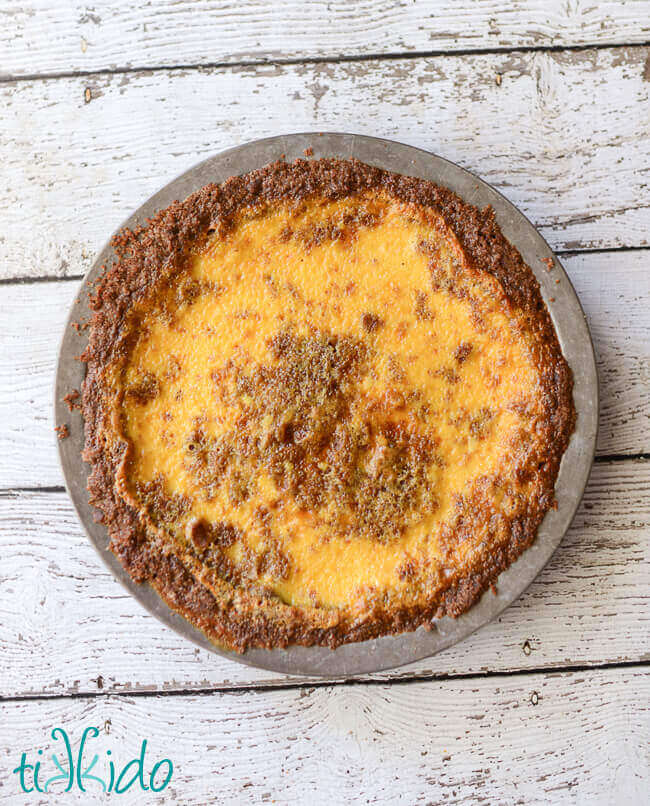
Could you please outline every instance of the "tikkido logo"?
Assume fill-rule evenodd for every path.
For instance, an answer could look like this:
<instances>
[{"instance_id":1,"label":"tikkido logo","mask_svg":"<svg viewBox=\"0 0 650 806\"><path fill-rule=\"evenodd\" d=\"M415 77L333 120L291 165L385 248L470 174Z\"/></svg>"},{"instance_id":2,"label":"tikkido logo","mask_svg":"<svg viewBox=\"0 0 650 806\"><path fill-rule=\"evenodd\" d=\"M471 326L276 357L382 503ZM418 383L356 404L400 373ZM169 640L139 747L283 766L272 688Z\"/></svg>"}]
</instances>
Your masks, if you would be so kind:
<instances>
[{"instance_id":1,"label":"tikkido logo","mask_svg":"<svg viewBox=\"0 0 650 806\"><path fill-rule=\"evenodd\" d=\"M166 758L159 760L147 771L145 760L147 749L147 739L142 741L139 755L127 761L122 765L113 760L111 749L101 751L104 758L100 762L100 753L95 753L89 761L90 753L87 748L87 740L98 738L100 731L91 725L83 731L77 752L73 752L71 741L65 729L56 726L51 732L53 742L61 742L62 759L55 752L48 756L39 748L34 757L23 751L20 763L12 772L18 776L20 787L23 793L33 792L58 794L71 791L75 788L84 793L101 790L106 793L123 794L133 787L143 791L162 792L172 780L173 770L172 760Z\"/></svg>"}]
</instances>

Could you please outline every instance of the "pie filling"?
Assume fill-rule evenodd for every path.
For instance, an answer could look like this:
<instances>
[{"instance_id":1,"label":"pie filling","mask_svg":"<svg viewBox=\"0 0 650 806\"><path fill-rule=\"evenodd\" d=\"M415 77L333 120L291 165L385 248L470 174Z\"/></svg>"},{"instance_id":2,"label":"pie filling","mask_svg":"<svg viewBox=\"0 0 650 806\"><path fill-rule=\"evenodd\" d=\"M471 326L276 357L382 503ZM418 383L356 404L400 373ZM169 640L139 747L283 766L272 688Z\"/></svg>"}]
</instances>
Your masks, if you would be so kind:
<instances>
[{"instance_id":1,"label":"pie filling","mask_svg":"<svg viewBox=\"0 0 650 806\"><path fill-rule=\"evenodd\" d=\"M122 493L184 555L200 565L207 585L212 576L263 589L287 604L355 611L377 597L414 603L485 546L506 539L507 521L524 503L531 482L515 476L524 452L535 451L535 422L543 413L531 340L494 278L468 270L455 239L438 216L372 192L357 198L290 207L284 204L243 216L225 233L216 233L190 257L182 280L155 290L132 312L131 325L136 335L125 362L119 366L117 422L131 449L122 469ZM459 540L459 523L467 518L466 502L488 493L491 507L472 514L471 535Z\"/></svg>"}]
</instances>

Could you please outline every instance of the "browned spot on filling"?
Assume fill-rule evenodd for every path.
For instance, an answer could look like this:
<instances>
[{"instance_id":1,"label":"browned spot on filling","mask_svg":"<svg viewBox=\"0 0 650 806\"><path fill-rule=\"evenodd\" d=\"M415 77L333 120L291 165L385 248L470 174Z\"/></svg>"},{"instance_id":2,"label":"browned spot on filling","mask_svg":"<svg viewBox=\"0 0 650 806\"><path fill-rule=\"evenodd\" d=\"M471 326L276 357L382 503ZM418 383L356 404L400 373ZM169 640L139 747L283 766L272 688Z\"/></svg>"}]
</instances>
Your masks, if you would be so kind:
<instances>
[{"instance_id":1,"label":"browned spot on filling","mask_svg":"<svg viewBox=\"0 0 650 806\"><path fill-rule=\"evenodd\" d=\"M135 489L138 499L143 503L146 510L153 523L161 527L174 523L190 509L191 501L186 496L167 493L164 475L159 475L150 482L135 482Z\"/></svg>"},{"instance_id":2,"label":"browned spot on filling","mask_svg":"<svg viewBox=\"0 0 650 806\"><path fill-rule=\"evenodd\" d=\"M173 383L179 379L182 373L182 366L180 360L176 356L172 355L168 358L167 367L165 374L165 379Z\"/></svg>"},{"instance_id":3,"label":"browned spot on filling","mask_svg":"<svg viewBox=\"0 0 650 806\"><path fill-rule=\"evenodd\" d=\"M159 380L155 375L149 372L144 372L139 378L126 389L126 394L130 397L137 403L143 405L154 399L159 395L161 387Z\"/></svg>"},{"instance_id":4,"label":"browned spot on filling","mask_svg":"<svg viewBox=\"0 0 650 806\"><path fill-rule=\"evenodd\" d=\"M367 312L362 315L362 326L368 333L372 333L379 329L384 324L384 320L377 315L372 313Z\"/></svg>"},{"instance_id":5,"label":"browned spot on filling","mask_svg":"<svg viewBox=\"0 0 650 806\"><path fill-rule=\"evenodd\" d=\"M417 245L416 250L430 258L435 258L438 254L438 248L435 243L427 240L421 240Z\"/></svg>"},{"instance_id":6,"label":"browned spot on filling","mask_svg":"<svg viewBox=\"0 0 650 806\"><path fill-rule=\"evenodd\" d=\"M267 575L275 579L283 580L288 578L292 567L292 561L289 553L284 551L275 541L267 548L251 557L251 563L253 574L256 578L263 575Z\"/></svg>"},{"instance_id":7,"label":"browned spot on filling","mask_svg":"<svg viewBox=\"0 0 650 806\"><path fill-rule=\"evenodd\" d=\"M368 228L378 225L380 218L365 208L361 207L353 210L348 210L328 220L314 224L302 229L296 233L308 250L326 243L342 240L349 241L353 239L360 228Z\"/></svg>"},{"instance_id":8,"label":"browned spot on filling","mask_svg":"<svg viewBox=\"0 0 650 806\"><path fill-rule=\"evenodd\" d=\"M472 344L468 342L463 342L454 350L454 357L459 364L462 364L469 357L472 352L473 348Z\"/></svg>"},{"instance_id":9,"label":"browned spot on filling","mask_svg":"<svg viewBox=\"0 0 650 806\"><path fill-rule=\"evenodd\" d=\"M487 408L483 408L478 413L470 422L469 428L472 435L478 439L484 439L487 434L490 422L494 416L494 412Z\"/></svg>"},{"instance_id":10,"label":"browned spot on filling","mask_svg":"<svg viewBox=\"0 0 650 806\"><path fill-rule=\"evenodd\" d=\"M250 589L260 596L267 598L271 596L269 590L259 583L261 577L268 576L276 580L284 580L288 578L293 567L293 563L291 555L280 547L276 540L268 540L259 551L252 549L246 542L242 542L240 558L236 560L224 553L224 547L214 544L208 544L207 548L202 552L202 562L221 578L233 584L240 585L245 579L249 584L253 583Z\"/></svg>"},{"instance_id":11,"label":"browned spot on filling","mask_svg":"<svg viewBox=\"0 0 650 806\"><path fill-rule=\"evenodd\" d=\"M216 546L220 548L228 548L243 536L241 531L231 524L222 522L218 523L210 523L201 518L192 518L187 524L185 532L187 539L190 540L198 551L203 551L209 546Z\"/></svg>"},{"instance_id":12,"label":"browned spot on filling","mask_svg":"<svg viewBox=\"0 0 650 806\"><path fill-rule=\"evenodd\" d=\"M429 321L433 320L434 316L433 312L430 310L428 302L428 295L424 292L418 291L420 292L416 292L415 301L415 315L418 320Z\"/></svg>"},{"instance_id":13,"label":"browned spot on filling","mask_svg":"<svg viewBox=\"0 0 650 806\"><path fill-rule=\"evenodd\" d=\"M399 579L409 582L414 580L417 576L417 563L412 559L406 559L397 569L397 575Z\"/></svg>"},{"instance_id":14,"label":"browned spot on filling","mask_svg":"<svg viewBox=\"0 0 650 806\"><path fill-rule=\"evenodd\" d=\"M407 377L404 369L398 358L393 354L388 356L387 367L388 375L392 382L399 384L405 384L407 380Z\"/></svg>"},{"instance_id":15,"label":"browned spot on filling","mask_svg":"<svg viewBox=\"0 0 650 806\"><path fill-rule=\"evenodd\" d=\"M435 376L443 378L447 383L452 384L456 384L460 381L460 377L453 368L449 367L445 367L437 370L433 373Z\"/></svg>"}]
</instances>

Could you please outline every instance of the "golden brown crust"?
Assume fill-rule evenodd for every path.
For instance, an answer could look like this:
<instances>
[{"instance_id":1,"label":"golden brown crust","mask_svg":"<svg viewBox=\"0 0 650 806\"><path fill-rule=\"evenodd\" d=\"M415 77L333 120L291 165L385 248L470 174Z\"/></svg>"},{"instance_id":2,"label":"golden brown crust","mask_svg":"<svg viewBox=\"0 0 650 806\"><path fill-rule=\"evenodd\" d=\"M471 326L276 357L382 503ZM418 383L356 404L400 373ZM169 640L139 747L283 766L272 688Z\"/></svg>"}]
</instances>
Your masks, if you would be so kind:
<instances>
[{"instance_id":1,"label":"golden brown crust","mask_svg":"<svg viewBox=\"0 0 650 806\"><path fill-rule=\"evenodd\" d=\"M93 466L88 485L90 496L111 536L111 548L136 582L150 581L163 599L219 644L242 650L250 646L277 647L292 644L333 646L413 629L443 615L457 616L466 611L497 578L534 540L540 522L554 501L554 486L560 462L575 424L571 372L562 354L536 279L515 248L503 237L491 209L480 211L446 189L423 180L392 174L356 161L330 160L278 162L242 177L233 177L221 186L211 185L158 213L143 229L122 232L113 240L117 259L98 283L91 304L94 311L88 347L83 355L88 367L82 394L85 435L84 459ZM541 351L537 361L541 377L545 417L542 426L548 448L543 464L537 469L539 493L526 503L525 514L509 521L510 539L464 578L450 577L448 587L434 599L406 609L384 611L379 604L358 623L336 618L314 619L308 610L287 605L272 606L261 600L239 610L218 599L175 557L152 544L136 512L115 491L116 473L127 445L106 446L103 434L107 415L101 370L129 349L122 328L131 308L161 276L181 271L187 246L201 241L211 231L227 228L235 212L260 202L299 201L316 196L333 201L369 189L381 190L401 201L435 209L453 230L472 268L496 277L511 305L522 311ZM471 528L473 506L481 506L479 497L468 503L467 528ZM455 359L461 364L470 348L461 346ZM379 325L368 320L368 329Z\"/></svg>"}]
</instances>

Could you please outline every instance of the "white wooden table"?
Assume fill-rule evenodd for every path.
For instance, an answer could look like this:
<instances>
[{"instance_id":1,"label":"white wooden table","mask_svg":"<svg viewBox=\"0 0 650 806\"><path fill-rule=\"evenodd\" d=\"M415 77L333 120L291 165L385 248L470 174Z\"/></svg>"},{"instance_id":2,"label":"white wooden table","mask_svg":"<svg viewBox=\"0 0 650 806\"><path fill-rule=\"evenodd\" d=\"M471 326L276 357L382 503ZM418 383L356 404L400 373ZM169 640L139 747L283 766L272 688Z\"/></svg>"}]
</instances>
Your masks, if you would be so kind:
<instances>
[{"instance_id":1,"label":"white wooden table","mask_svg":"<svg viewBox=\"0 0 650 806\"><path fill-rule=\"evenodd\" d=\"M79 0L0 0L0 580L0 804L105 802L96 786L89 795L21 795L14 770L23 751L51 748L50 730L62 725L77 744L85 725L102 728L94 746L130 759L146 737L154 759L167 755L175 764L173 779L162 795L132 790L119 797L123 803L518 803L641 804L650 801L649 422L650 374L650 1L537 0L432 2L277 0L153 0L145 5L117 0L86 5ZM526 212L561 257L586 309L599 358L602 404L598 457L575 523L550 563L526 594L498 620L461 644L427 661L352 683L288 678L244 667L195 648L150 617L106 572L84 535L61 483L50 411L57 341L81 278L107 235L152 192L198 161L225 148L260 136L303 130L351 131L393 138L434 151L477 172Z\"/></svg>"}]
</instances>

